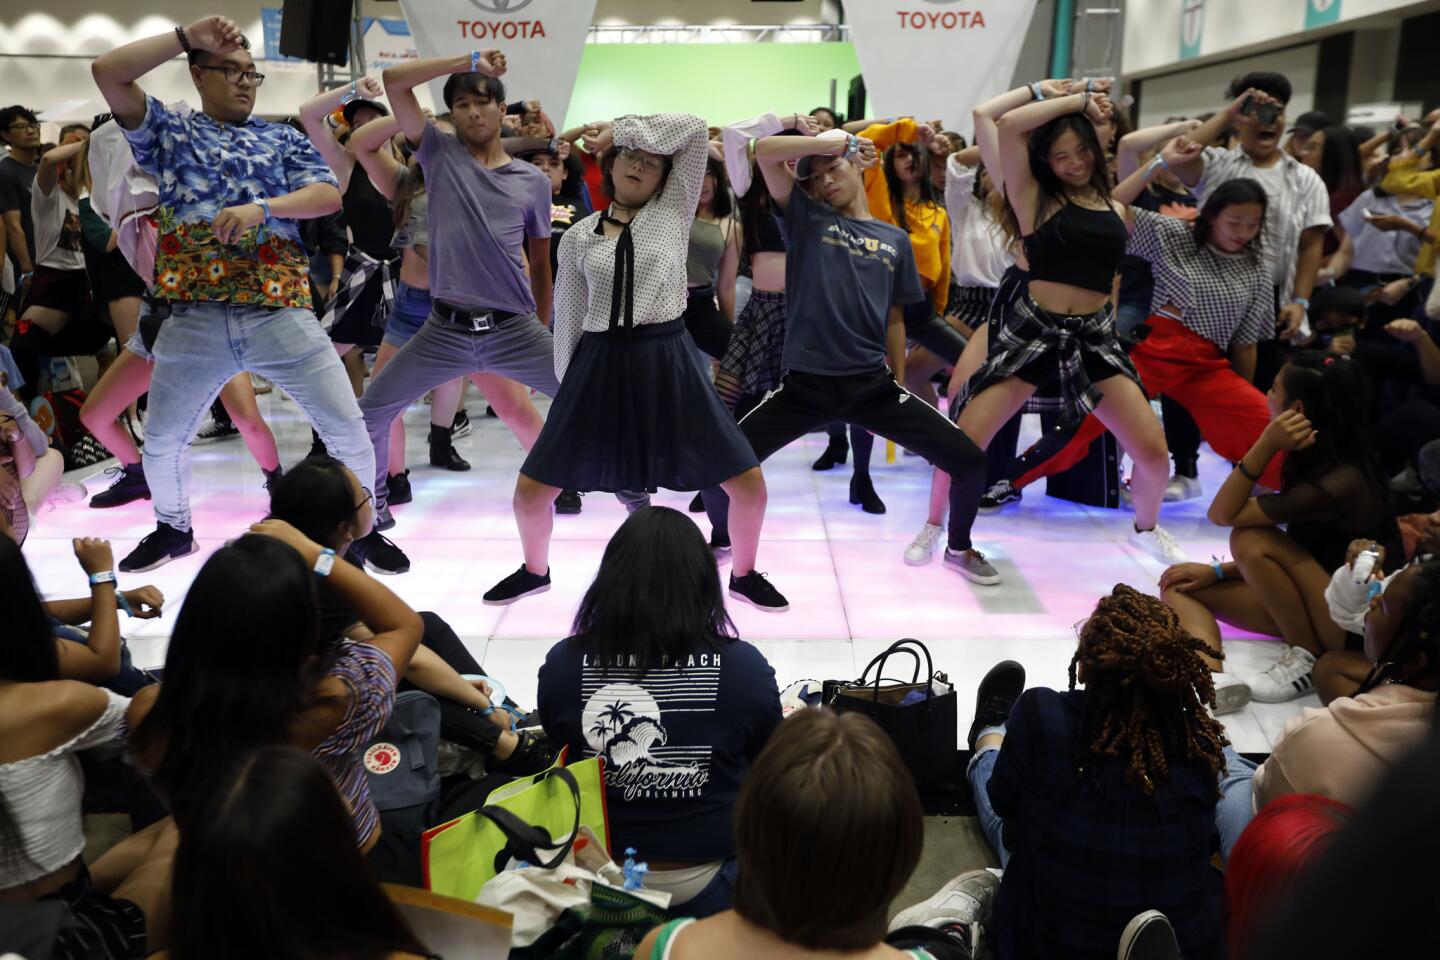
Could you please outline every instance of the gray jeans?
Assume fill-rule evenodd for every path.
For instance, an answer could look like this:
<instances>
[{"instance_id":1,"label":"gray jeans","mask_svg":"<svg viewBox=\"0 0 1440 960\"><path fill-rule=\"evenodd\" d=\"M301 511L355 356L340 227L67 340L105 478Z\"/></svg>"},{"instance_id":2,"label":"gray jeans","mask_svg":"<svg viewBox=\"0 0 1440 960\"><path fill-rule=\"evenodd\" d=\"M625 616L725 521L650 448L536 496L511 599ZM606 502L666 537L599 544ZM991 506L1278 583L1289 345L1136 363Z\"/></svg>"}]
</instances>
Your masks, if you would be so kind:
<instances>
[{"instance_id":1,"label":"gray jeans","mask_svg":"<svg viewBox=\"0 0 1440 960\"><path fill-rule=\"evenodd\" d=\"M225 383L240 372L249 371L268 379L296 401L330 451L363 481L374 474L372 454L347 374L328 337L309 310L294 308L277 309L212 301L175 302L171 315L161 326L153 349L154 369L150 385L143 464L157 519L181 531L192 526L188 497L190 444L202 419Z\"/></svg>"},{"instance_id":2,"label":"gray jeans","mask_svg":"<svg viewBox=\"0 0 1440 960\"><path fill-rule=\"evenodd\" d=\"M502 320L493 332L484 334L468 333L443 322L432 312L423 327L401 348L369 384L359 404L374 452L374 490L376 511L388 505L389 434L391 423L408 405L432 389L457 378L477 373L491 373L511 379L551 397L558 391L552 333L532 314ZM626 504L646 499L643 494L617 494L617 499Z\"/></svg>"}]
</instances>

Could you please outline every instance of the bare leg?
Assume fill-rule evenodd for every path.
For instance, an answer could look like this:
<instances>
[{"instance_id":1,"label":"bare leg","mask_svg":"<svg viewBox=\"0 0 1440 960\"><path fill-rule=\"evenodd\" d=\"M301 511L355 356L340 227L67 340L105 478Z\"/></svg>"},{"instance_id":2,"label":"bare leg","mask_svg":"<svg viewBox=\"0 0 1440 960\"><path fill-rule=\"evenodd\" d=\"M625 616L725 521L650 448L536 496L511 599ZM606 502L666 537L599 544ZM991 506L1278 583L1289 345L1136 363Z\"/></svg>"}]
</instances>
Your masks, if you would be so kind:
<instances>
[{"instance_id":1,"label":"bare leg","mask_svg":"<svg viewBox=\"0 0 1440 960\"><path fill-rule=\"evenodd\" d=\"M519 474L513 499L513 507L522 542L526 568L532 573L541 576L549 572L548 553L553 526L553 503L560 493L560 488L544 484Z\"/></svg>"},{"instance_id":2,"label":"bare leg","mask_svg":"<svg viewBox=\"0 0 1440 960\"><path fill-rule=\"evenodd\" d=\"M470 377L500 418L513 432L525 451L529 451L537 440L544 423L530 398L528 389L519 383L496 374L476 373ZM546 503L547 509L554 498ZM432 398L432 411L436 402ZM544 573L532 568L532 572Z\"/></svg>"},{"instance_id":3,"label":"bare leg","mask_svg":"<svg viewBox=\"0 0 1440 960\"><path fill-rule=\"evenodd\" d=\"M363 352L358 346L352 346L347 350L341 351L341 358L351 383L354 394L357 398L363 395L363 386L366 373Z\"/></svg>"},{"instance_id":4,"label":"bare leg","mask_svg":"<svg viewBox=\"0 0 1440 960\"><path fill-rule=\"evenodd\" d=\"M1272 527L1248 527L1233 530L1230 539L1232 554L1247 584L1251 585L1287 643L1304 649L1316 656L1344 647L1345 634L1329 615L1324 593L1331 579L1311 555L1281 531Z\"/></svg>"},{"instance_id":5,"label":"bare leg","mask_svg":"<svg viewBox=\"0 0 1440 960\"><path fill-rule=\"evenodd\" d=\"M732 540L732 575L738 578L746 576L754 570L767 501L767 490L761 470L758 466L723 482L720 487L730 496L729 528Z\"/></svg>"},{"instance_id":6,"label":"bare leg","mask_svg":"<svg viewBox=\"0 0 1440 960\"><path fill-rule=\"evenodd\" d=\"M437 387L432 391L431 418L432 426L442 427L448 430L453 426L455 417L460 407L467 381L462 377Z\"/></svg>"},{"instance_id":7,"label":"bare leg","mask_svg":"<svg viewBox=\"0 0 1440 960\"><path fill-rule=\"evenodd\" d=\"M928 507L927 522L932 525L938 526L943 524L947 512L951 479L949 474L936 468L932 473Z\"/></svg>"},{"instance_id":8,"label":"bare leg","mask_svg":"<svg viewBox=\"0 0 1440 960\"><path fill-rule=\"evenodd\" d=\"M1213 654L1205 658L1209 668L1217 672L1221 670L1223 656L1218 619L1249 632L1279 637L1280 632L1254 589L1243 580L1230 579L1201 590L1185 593L1170 589L1162 593L1162 600L1175 611L1184 630L1207 643Z\"/></svg>"},{"instance_id":9,"label":"bare leg","mask_svg":"<svg viewBox=\"0 0 1440 960\"><path fill-rule=\"evenodd\" d=\"M1136 530L1152 530L1157 525L1160 506L1169 477L1169 455L1162 428L1140 387L1127 377L1115 376L1095 383L1104 397L1095 410L1096 417L1114 434L1130 455L1135 465L1132 486Z\"/></svg>"},{"instance_id":10,"label":"bare leg","mask_svg":"<svg viewBox=\"0 0 1440 960\"><path fill-rule=\"evenodd\" d=\"M257 404L253 385L248 372L243 372L230 380L221 390L219 399L239 431L252 455L261 468L267 472L275 470L280 464L277 446L273 434L261 415Z\"/></svg>"},{"instance_id":11,"label":"bare leg","mask_svg":"<svg viewBox=\"0 0 1440 960\"><path fill-rule=\"evenodd\" d=\"M166 818L134 837L145 837L143 856L137 865L115 885L113 892L115 897L132 901L140 908L146 919L146 948L152 953L165 948L169 942L171 923L171 884L174 857L178 846L179 836L172 819Z\"/></svg>"},{"instance_id":12,"label":"bare leg","mask_svg":"<svg viewBox=\"0 0 1440 960\"><path fill-rule=\"evenodd\" d=\"M405 455L405 431L403 413L393 419L390 426L390 435L387 473L392 476L404 473L406 468ZM377 377L400 348L387 342L380 345L372 371L372 377Z\"/></svg>"},{"instance_id":13,"label":"bare leg","mask_svg":"<svg viewBox=\"0 0 1440 960\"><path fill-rule=\"evenodd\" d=\"M64 463L62 453L52 447L36 460L34 469L29 475L21 480L20 484L23 498L29 511L32 515L36 514L58 487L64 471Z\"/></svg>"},{"instance_id":14,"label":"bare leg","mask_svg":"<svg viewBox=\"0 0 1440 960\"><path fill-rule=\"evenodd\" d=\"M136 399L148 389L154 364L144 360L127 350L122 350L105 374L90 392L80 412L80 419L86 427L117 459L123 467L140 463L140 454L130 434L117 420L120 412L133 405Z\"/></svg>"},{"instance_id":15,"label":"bare leg","mask_svg":"<svg viewBox=\"0 0 1440 960\"><path fill-rule=\"evenodd\" d=\"M1336 698L1353 696L1369 674L1372 666L1362 652L1349 650L1336 650L1316 661L1313 673L1313 679L1322 704L1327 705Z\"/></svg>"},{"instance_id":16,"label":"bare leg","mask_svg":"<svg viewBox=\"0 0 1440 960\"><path fill-rule=\"evenodd\" d=\"M922 399L931 406L938 406L938 398L930 379L947 365L942 359L923 347L916 347L910 351L906 361L906 370L905 387L914 395Z\"/></svg>"},{"instance_id":17,"label":"bare leg","mask_svg":"<svg viewBox=\"0 0 1440 960\"><path fill-rule=\"evenodd\" d=\"M947 390L947 404L958 403L963 386L985 360L988 350L988 324L982 324L968 341L959 361L953 369ZM937 469L932 474L927 522L938 526L944 522L947 510L951 480L949 474ZM992 439L995 431L990 430Z\"/></svg>"}]
</instances>

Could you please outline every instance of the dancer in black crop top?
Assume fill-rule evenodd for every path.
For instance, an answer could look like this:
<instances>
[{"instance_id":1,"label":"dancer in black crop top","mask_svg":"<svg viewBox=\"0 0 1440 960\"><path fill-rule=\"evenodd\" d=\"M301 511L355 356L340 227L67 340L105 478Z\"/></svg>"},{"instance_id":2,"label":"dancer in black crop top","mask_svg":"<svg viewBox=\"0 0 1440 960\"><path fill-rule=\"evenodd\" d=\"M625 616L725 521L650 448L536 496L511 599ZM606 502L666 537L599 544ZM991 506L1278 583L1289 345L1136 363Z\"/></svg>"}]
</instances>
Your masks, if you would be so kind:
<instances>
[{"instance_id":1,"label":"dancer in black crop top","mask_svg":"<svg viewBox=\"0 0 1440 960\"><path fill-rule=\"evenodd\" d=\"M1095 128L1113 114L1106 81L1070 83L1068 92L1012 108L998 120L1000 164L1007 204L1003 225L1014 240L1021 241L1030 271L1027 291L991 333L986 362L971 380L958 425L979 445L986 448L996 433L1040 387L1056 381L1073 417L1093 413L1116 435L1135 463L1131 489L1137 518L1128 540L1163 563L1177 563L1184 554L1168 533L1157 527L1159 507L1168 478L1168 453L1160 424L1151 410L1133 366L1115 336L1111 299L1118 265L1128 243L1130 210L1110 197L1109 174ZM1000 582L995 570L973 547L969 534L986 480L982 469L955 480L946 563L981 585ZM1033 84L1036 97L1045 91Z\"/></svg>"}]
</instances>

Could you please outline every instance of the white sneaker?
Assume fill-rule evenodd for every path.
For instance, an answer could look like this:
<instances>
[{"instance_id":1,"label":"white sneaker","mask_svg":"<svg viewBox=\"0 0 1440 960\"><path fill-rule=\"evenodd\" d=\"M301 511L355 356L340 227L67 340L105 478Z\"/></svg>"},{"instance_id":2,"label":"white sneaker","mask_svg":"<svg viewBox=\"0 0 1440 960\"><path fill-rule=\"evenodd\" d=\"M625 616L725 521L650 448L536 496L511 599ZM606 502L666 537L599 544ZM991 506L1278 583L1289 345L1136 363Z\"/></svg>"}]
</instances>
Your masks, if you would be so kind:
<instances>
[{"instance_id":1,"label":"white sneaker","mask_svg":"<svg viewBox=\"0 0 1440 960\"><path fill-rule=\"evenodd\" d=\"M1316 658L1303 648L1288 646L1277 662L1265 671L1252 677L1248 683L1254 700L1263 703L1283 703L1300 697L1314 690L1313 671Z\"/></svg>"},{"instance_id":2,"label":"white sneaker","mask_svg":"<svg viewBox=\"0 0 1440 960\"><path fill-rule=\"evenodd\" d=\"M1178 502L1196 499L1203 496L1204 490L1198 478L1176 475L1168 482L1163 498L1164 502Z\"/></svg>"},{"instance_id":3,"label":"white sneaker","mask_svg":"<svg viewBox=\"0 0 1440 960\"><path fill-rule=\"evenodd\" d=\"M1211 674L1215 690L1216 704L1211 714L1217 716L1238 712L1248 705L1252 698L1252 691L1250 686L1239 678L1227 673L1219 672Z\"/></svg>"},{"instance_id":4,"label":"white sneaker","mask_svg":"<svg viewBox=\"0 0 1440 960\"><path fill-rule=\"evenodd\" d=\"M911 566L921 566L929 564L932 560L934 551L939 538L944 531L941 526L927 522L904 552L904 562Z\"/></svg>"},{"instance_id":5,"label":"white sneaker","mask_svg":"<svg viewBox=\"0 0 1440 960\"><path fill-rule=\"evenodd\" d=\"M1189 562L1189 557L1169 532L1157 525L1154 529L1143 531L1134 530L1133 525L1129 537L1129 543L1144 551L1157 560L1168 565L1172 565Z\"/></svg>"},{"instance_id":6,"label":"white sneaker","mask_svg":"<svg viewBox=\"0 0 1440 960\"><path fill-rule=\"evenodd\" d=\"M88 491L83 484L75 481L61 480L46 500L45 507L52 509L58 505L78 502L88 499Z\"/></svg>"},{"instance_id":7,"label":"white sneaker","mask_svg":"<svg viewBox=\"0 0 1440 960\"><path fill-rule=\"evenodd\" d=\"M989 921L993 899L1001 880L989 869L976 869L960 875L944 885L931 897L898 913L888 927L892 932L903 927L920 926L937 929L953 924L965 924L971 931L972 940L976 939L980 926Z\"/></svg>"}]
</instances>

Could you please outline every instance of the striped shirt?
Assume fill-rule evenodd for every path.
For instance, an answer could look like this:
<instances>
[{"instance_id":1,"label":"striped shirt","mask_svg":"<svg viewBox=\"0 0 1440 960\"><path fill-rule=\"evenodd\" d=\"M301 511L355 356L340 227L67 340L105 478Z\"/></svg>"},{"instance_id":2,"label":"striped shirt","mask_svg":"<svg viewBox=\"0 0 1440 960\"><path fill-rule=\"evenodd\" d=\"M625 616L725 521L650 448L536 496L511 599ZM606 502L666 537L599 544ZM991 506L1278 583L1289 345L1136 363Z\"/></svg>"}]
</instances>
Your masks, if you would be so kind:
<instances>
[{"instance_id":1,"label":"striped shirt","mask_svg":"<svg viewBox=\"0 0 1440 960\"><path fill-rule=\"evenodd\" d=\"M1179 321L1223 350L1233 345L1253 344L1273 337L1275 317L1272 283L1263 255L1253 248L1234 255L1222 252L1207 244L1196 245L1193 224L1133 207L1134 223L1127 252L1149 261L1155 281L1151 305L1152 313L1168 305L1180 308Z\"/></svg>"},{"instance_id":2,"label":"striped shirt","mask_svg":"<svg viewBox=\"0 0 1440 960\"><path fill-rule=\"evenodd\" d=\"M396 671L389 657L377 647L364 643L343 643L328 676L338 679L349 689L349 700L341 725L314 750L313 754L327 770L341 795L351 808L358 843L363 844L379 827L378 813L370 797L368 779L361 763L361 751L382 729L393 709L397 680Z\"/></svg>"},{"instance_id":3,"label":"striped shirt","mask_svg":"<svg viewBox=\"0 0 1440 960\"><path fill-rule=\"evenodd\" d=\"M1308 228L1332 226L1328 193L1323 181L1315 171L1282 152L1276 164L1260 169L1240 147L1230 151L1210 146L1203 151L1204 170L1193 191L1200 197L1202 206L1213 191L1229 179L1249 178L1259 182L1269 199L1262 233L1262 249L1282 305L1292 301L1301 234Z\"/></svg>"}]
</instances>

